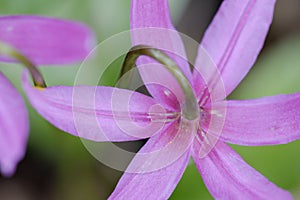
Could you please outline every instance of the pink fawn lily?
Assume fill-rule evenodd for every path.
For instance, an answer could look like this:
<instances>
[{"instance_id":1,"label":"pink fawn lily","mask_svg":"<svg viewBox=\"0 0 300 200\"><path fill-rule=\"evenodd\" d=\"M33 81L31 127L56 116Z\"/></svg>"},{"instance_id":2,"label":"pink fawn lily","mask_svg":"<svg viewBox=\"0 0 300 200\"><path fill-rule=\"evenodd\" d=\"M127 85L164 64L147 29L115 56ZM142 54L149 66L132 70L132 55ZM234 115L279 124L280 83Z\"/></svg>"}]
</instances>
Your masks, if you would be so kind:
<instances>
[{"instance_id":1,"label":"pink fawn lily","mask_svg":"<svg viewBox=\"0 0 300 200\"><path fill-rule=\"evenodd\" d=\"M290 193L276 186L251 167L224 142L245 145L266 145L287 143L300 138L300 110L300 94L281 95L253 100L224 100L234 89L247 73L255 61L262 47L272 19L275 0L258 1L252 0L241 1L225 0L207 31L199 48L199 53L192 72L189 67L182 42L178 34L174 29L170 19L167 0L133 0L131 10L132 45L147 45L146 50L134 48L127 58L135 60L140 55L145 55L137 60L139 71L152 97L128 90L110 87L96 86L77 86L73 87L61 86L50 87L40 90L31 86L25 75L23 78L24 88L32 104L42 116L59 128L74 135L96 141L127 141L150 137L142 149L138 152L119 182L109 199L168 199L178 183L191 157L191 155L210 193L217 199L292 199ZM159 129L147 128L150 122L164 122ZM130 115L131 121L115 120L119 117L126 117L126 113ZM74 107L74 91L81 96ZM213 69L214 62L218 70ZM157 60L149 59L146 55ZM153 108L160 104L160 108ZM164 53L156 49L164 50ZM115 97L118 101L115 105ZM217 123L211 123L215 119ZM205 51L211 58L206 56Z\"/></svg>"},{"instance_id":2,"label":"pink fawn lily","mask_svg":"<svg viewBox=\"0 0 300 200\"><path fill-rule=\"evenodd\" d=\"M279 188L251 167L235 152L224 142L245 145L253 145L282 144L298 139L300 135L300 112L298 108L300 104L300 94L280 95L273 97L266 97L261 99L237 101L233 100L223 101L224 97L231 93L247 73L255 61L261 49L272 19L275 0L260 1L250 0L245 1L225 0L208 29L199 48L198 56L195 62L195 69L193 75L189 70L189 66L177 57L173 57L193 86L194 92L200 107L200 120L198 130L190 147L185 151L181 157L171 164L163 168L147 173L135 173L125 172L109 199L168 199L181 177L187 165L191 155L208 189L215 199L293 199L289 193ZM167 0L142 1L132 0L131 11L131 29L141 29L140 33L133 30L132 39L133 45L149 45L184 57L184 50L181 40L169 31L145 30L155 28L174 29L169 16L168 4ZM175 122L164 132L151 137L138 154L153 151L168 144L173 138L172 134L182 134L182 130L178 130ZM201 148L207 144L205 139L210 139L205 118L211 118L219 114L223 117L222 132L212 149L209 150L207 155L203 155ZM178 110L177 102L164 92L166 88L153 85L147 87L154 99L170 110ZM183 104L180 92L172 87L179 84L162 68L159 77L164 77L164 81L158 81L172 89L179 100L179 104ZM210 61L207 56L203 55L203 48L217 66L220 77L206 73L204 68L210 68ZM146 83L157 79L157 71L140 70L143 79ZM224 93L217 91L218 82L212 85L216 77L221 79L224 89ZM148 64L154 62L145 58L140 58L138 64ZM134 158L129 168L139 159ZM150 158L143 163L148 163L153 160ZM161 162L167 157L161 156ZM210 90L205 88L206 82Z\"/></svg>"},{"instance_id":3,"label":"pink fawn lily","mask_svg":"<svg viewBox=\"0 0 300 200\"><path fill-rule=\"evenodd\" d=\"M4 16L0 18L0 39L1 61L7 61L12 62L19 60L25 64L32 73L34 79L37 86L45 87L45 85L37 70L22 54L31 60L36 64L64 64L76 62L84 59L92 47L94 38L92 33L87 27L80 23L37 16ZM17 164L24 157L29 130L28 114L22 97L6 77L0 71L0 90L1 94L0 101L0 170L4 176L9 176L13 174Z\"/></svg>"}]
</instances>

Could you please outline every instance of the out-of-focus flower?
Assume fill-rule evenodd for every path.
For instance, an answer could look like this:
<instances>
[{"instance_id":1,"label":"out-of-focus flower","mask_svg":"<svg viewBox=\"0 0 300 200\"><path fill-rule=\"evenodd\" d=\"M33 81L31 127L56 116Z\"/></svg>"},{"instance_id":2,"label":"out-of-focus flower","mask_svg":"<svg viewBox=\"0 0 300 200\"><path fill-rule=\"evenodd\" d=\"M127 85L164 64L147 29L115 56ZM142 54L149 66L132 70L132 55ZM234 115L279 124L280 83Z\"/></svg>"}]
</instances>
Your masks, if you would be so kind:
<instances>
[{"instance_id":1,"label":"out-of-focus flower","mask_svg":"<svg viewBox=\"0 0 300 200\"><path fill-rule=\"evenodd\" d=\"M33 64L29 63L29 60L38 65L47 64L64 64L76 62L84 59L91 49L94 42L94 35L86 26L80 23L69 21L38 16L27 16L4 16L0 17L0 21L1 61L16 62L21 58L30 65L31 70L36 70ZM29 130L28 114L22 97L6 77L0 72L0 164L1 173L5 176L9 176L13 174L17 164L24 157ZM43 80L34 80L42 84L43 87ZM34 72L35 78L42 78Z\"/></svg>"}]
</instances>

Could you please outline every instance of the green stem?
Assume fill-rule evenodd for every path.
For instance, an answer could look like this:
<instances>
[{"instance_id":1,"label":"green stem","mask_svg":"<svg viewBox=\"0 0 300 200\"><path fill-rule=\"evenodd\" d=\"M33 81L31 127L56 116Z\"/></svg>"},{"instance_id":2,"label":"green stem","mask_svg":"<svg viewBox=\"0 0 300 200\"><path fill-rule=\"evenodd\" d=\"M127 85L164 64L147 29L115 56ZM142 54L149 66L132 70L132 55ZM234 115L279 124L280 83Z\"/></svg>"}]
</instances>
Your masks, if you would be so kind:
<instances>
[{"instance_id":1,"label":"green stem","mask_svg":"<svg viewBox=\"0 0 300 200\"><path fill-rule=\"evenodd\" d=\"M160 63L175 77L184 93L185 97L185 101L182 110L184 117L189 120L193 120L199 117L199 107L195 96L192 88L188 80L184 74L175 62L167 55L161 51L155 48L149 46L143 45L139 45L131 48L126 57L122 67L121 76L136 66L136 61L138 57L143 55L150 57L154 59ZM119 85L128 84L128 80L120 79Z\"/></svg>"},{"instance_id":2,"label":"green stem","mask_svg":"<svg viewBox=\"0 0 300 200\"><path fill-rule=\"evenodd\" d=\"M35 86L38 87L45 88L47 87L42 75L41 74L38 70L36 66L27 58L10 45L7 44L0 41L0 54L4 56L5 57L9 57L15 59L26 67L29 71L33 80Z\"/></svg>"}]
</instances>

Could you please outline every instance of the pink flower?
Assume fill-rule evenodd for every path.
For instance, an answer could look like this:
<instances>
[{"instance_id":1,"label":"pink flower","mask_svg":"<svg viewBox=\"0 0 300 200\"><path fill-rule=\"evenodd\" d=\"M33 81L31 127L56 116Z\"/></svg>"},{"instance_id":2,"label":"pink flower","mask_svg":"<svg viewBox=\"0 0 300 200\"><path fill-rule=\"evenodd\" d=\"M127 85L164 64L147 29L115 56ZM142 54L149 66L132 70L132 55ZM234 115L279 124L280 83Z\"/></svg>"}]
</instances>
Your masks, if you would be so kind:
<instances>
[{"instance_id":1,"label":"pink flower","mask_svg":"<svg viewBox=\"0 0 300 200\"><path fill-rule=\"evenodd\" d=\"M182 175L191 155L208 189L214 198L219 199L292 199L291 195L273 184L247 164L241 157L224 142L245 145L265 145L286 143L299 138L300 134L300 113L299 109L300 101L300 94L280 95L273 97L266 97L261 99L237 101L233 100L222 100L231 93L247 73L255 61L261 49L272 19L275 0L260 1L250 0L245 1L225 0L208 29L199 48L199 53L195 63L196 70L191 74L188 64L174 56L173 57L193 86L200 108L200 125L193 143L180 158L168 166L149 173L125 173L122 177L109 199L168 199ZM151 31L145 29L159 28L174 29L170 20L167 0L132 0L131 13L131 29L142 29L132 33L132 45L149 45L184 57L184 50L180 38L175 36L171 31ZM207 155L201 156L201 148L206 144L205 137L210 138L206 123L201 116L212 117L218 113L225 116L221 135L216 144ZM152 136L139 152L151 152L159 146L167 145L173 133L181 134L176 128L176 121L164 133ZM203 53L203 49L206 51L218 68L225 89L224 94L218 92L213 84L214 76L200 78L198 71L202 75L212 75L204 69L210 62ZM153 86L147 87L154 99L169 109L179 111L175 101L164 94L164 87ZM159 76L165 78L162 85L171 87L177 84L166 71L161 70ZM144 82L157 79L157 71L140 70ZM145 64L154 62L141 57L138 64ZM177 93L177 99L182 94L173 88L172 92ZM209 92L204 86L206 82L211 90ZM135 158L132 163L136 162ZM168 156L172 156L171 152Z\"/></svg>"},{"instance_id":2,"label":"pink flower","mask_svg":"<svg viewBox=\"0 0 300 200\"><path fill-rule=\"evenodd\" d=\"M245 145L266 145L287 143L300 138L300 93L250 100L224 100L235 88L247 73L255 61L262 47L272 19L275 0L258 1L252 0L239 1L235 0L225 0L207 31L199 48L194 71L190 70L180 36L174 29L170 19L167 0L133 0L131 10L132 45L148 45L163 51L175 61L182 70L174 77L165 68L152 59L142 57L138 59L139 70L143 80L152 97L128 90L101 86L77 86L73 87L61 86L48 87L43 90L37 90L30 85L24 76L24 88L32 104L42 116L59 128L74 135L96 141L127 141L150 137L128 167L109 199L168 199L178 183L192 155L192 157L210 193L217 199L293 199L288 192L279 188L251 167L224 142ZM188 88L184 92L176 76L184 74ZM197 104L194 110L190 109L192 104L186 104L188 99ZM189 88L193 88L191 98L187 96ZM129 115L132 120L119 120ZM158 123L158 126L147 126Z\"/></svg>"},{"instance_id":3,"label":"pink flower","mask_svg":"<svg viewBox=\"0 0 300 200\"><path fill-rule=\"evenodd\" d=\"M64 64L78 61L84 59L89 52L92 46L94 37L88 28L82 24L69 21L48 18L36 16L4 16L0 18L0 34L1 48L4 48L2 41L3 42L13 47L30 59L36 64ZM0 100L0 168L3 175L8 176L13 174L17 164L23 157L26 149L26 145L29 132L28 114L22 97L6 77L0 71L0 91L1 95ZM1 52L1 61L15 61L3 54L4 49Z\"/></svg>"}]
</instances>

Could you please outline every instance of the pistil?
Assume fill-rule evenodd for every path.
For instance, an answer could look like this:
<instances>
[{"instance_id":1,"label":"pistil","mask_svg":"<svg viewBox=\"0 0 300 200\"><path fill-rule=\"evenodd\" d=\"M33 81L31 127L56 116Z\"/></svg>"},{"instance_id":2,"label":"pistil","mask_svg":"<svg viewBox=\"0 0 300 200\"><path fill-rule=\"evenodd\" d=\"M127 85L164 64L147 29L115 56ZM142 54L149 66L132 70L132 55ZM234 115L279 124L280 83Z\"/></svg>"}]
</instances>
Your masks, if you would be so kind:
<instances>
[{"instance_id":1,"label":"pistil","mask_svg":"<svg viewBox=\"0 0 300 200\"><path fill-rule=\"evenodd\" d=\"M25 56L13 47L10 45L0 41L0 54L5 57L7 57L11 59L16 60L20 63L22 64L28 69L31 76L33 80L35 87L41 88L45 88L47 87L43 77L35 65Z\"/></svg>"},{"instance_id":2,"label":"pistil","mask_svg":"<svg viewBox=\"0 0 300 200\"><path fill-rule=\"evenodd\" d=\"M139 45L131 48L127 54L124 62L122 67L121 76L127 72L131 69L136 66L137 59L141 56L147 56L154 59L165 67L175 78L178 82L185 96L185 101L182 107L182 114L184 118L190 120L194 120L199 118L199 112L200 114L198 103L192 88L187 78L182 71L174 61L166 54L160 50L149 46L143 45ZM120 85L128 84L126 80L122 79L119 81Z\"/></svg>"}]
</instances>

